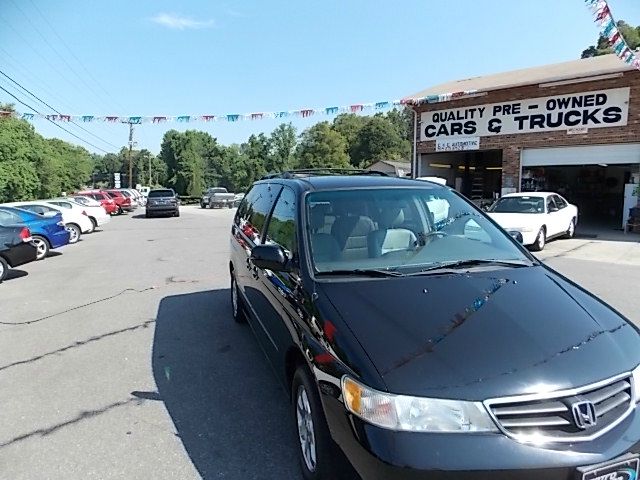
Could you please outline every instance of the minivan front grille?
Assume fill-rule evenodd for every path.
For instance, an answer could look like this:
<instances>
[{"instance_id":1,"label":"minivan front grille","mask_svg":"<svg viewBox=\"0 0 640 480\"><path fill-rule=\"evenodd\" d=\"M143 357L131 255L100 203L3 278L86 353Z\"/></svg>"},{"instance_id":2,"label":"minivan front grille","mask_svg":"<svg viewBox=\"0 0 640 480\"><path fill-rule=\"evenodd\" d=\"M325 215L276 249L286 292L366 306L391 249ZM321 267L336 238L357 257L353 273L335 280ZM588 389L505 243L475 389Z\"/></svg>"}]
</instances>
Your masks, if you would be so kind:
<instances>
[{"instance_id":1,"label":"minivan front grille","mask_svg":"<svg viewBox=\"0 0 640 480\"><path fill-rule=\"evenodd\" d=\"M628 373L596 384L573 390L540 395L529 395L489 400L484 403L501 430L506 434L518 440L567 442L584 441L595 438L607 432L629 415L635 406L632 387L632 378Z\"/></svg>"}]
</instances>

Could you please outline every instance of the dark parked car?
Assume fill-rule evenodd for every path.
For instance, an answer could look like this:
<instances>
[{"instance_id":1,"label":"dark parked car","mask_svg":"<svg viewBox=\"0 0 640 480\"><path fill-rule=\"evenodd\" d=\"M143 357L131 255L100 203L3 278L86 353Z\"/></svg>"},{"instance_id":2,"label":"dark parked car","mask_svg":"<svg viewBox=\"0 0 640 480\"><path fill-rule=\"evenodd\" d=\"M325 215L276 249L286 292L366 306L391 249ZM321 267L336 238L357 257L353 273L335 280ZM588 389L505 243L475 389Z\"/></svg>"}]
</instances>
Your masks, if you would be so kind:
<instances>
[{"instance_id":1,"label":"dark parked car","mask_svg":"<svg viewBox=\"0 0 640 480\"><path fill-rule=\"evenodd\" d=\"M0 283L5 280L8 274L9 268L13 268L36 260L37 252L36 246L32 242L31 233L27 227L23 225L0 225Z\"/></svg>"},{"instance_id":2,"label":"dark parked car","mask_svg":"<svg viewBox=\"0 0 640 480\"><path fill-rule=\"evenodd\" d=\"M153 189L148 193L146 208L146 218L159 215L168 215L178 217L180 216L179 201L173 189Z\"/></svg>"},{"instance_id":3,"label":"dark parked car","mask_svg":"<svg viewBox=\"0 0 640 480\"><path fill-rule=\"evenodd\" d=\"M430 182L370 175L315 176L309 172L280 174L255 183L239 207L232 226L230 267L232 312L236 321L249 320L260 344L291 397L303 475L307 479L334 479L339 472L335 444L363 479L635 479L640 449L640 412L635 405L640 398L640 338L637 328L606 304L539 261L470 202L450 188Z\"/></svg>"},{"instance_id":4,"label":"dark parked car","mask_svg":"<svg viewBox=\"0 0 640 480\"><path fill-rule=\"evenodd\" d=\"M18 208L4 206L0 206L0 224L15 224L24 223L31 232L32 240L37 249L37 260L45 259L51 249L55 249L69 244L70 234L66 229L62 218L62 214L58 212L44 216L33 212Z\"/></svg>"}]
</instances>

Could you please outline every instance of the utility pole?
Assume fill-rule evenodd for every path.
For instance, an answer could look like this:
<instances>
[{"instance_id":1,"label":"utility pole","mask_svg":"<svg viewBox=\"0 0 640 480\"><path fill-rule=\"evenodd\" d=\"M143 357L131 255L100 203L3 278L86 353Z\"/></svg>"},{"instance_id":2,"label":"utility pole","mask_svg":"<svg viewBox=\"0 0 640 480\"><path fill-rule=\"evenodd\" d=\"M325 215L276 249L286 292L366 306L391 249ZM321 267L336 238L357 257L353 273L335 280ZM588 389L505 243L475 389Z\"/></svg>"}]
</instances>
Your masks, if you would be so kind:
<instances>
[{"instance_id":1,"label":"utility pole","mask_svg":"<svg viewBox=\"0 0 640 480\"><path fill-rule=\"evenodd\" d=\"M129 148L128 152L129 172L129 187L130 189L134 188L133 181L132 149L134 144L133 139L133 134L134 130L133 123L129 121L129 144L128 142Z\"/></svg>"},{"instance_id":2,"label":"utility pole","mask_svg":"<svg viewBox=\"0 0 640 480\"><path fill-rule=\"evenodd\" d=\"M148 174L149 173L148 177L149 177L148 185L150 188L152 184L151 167L152 159L151 155L149 155L148 164L149 170Z\"/></svg>"}]
</instances>

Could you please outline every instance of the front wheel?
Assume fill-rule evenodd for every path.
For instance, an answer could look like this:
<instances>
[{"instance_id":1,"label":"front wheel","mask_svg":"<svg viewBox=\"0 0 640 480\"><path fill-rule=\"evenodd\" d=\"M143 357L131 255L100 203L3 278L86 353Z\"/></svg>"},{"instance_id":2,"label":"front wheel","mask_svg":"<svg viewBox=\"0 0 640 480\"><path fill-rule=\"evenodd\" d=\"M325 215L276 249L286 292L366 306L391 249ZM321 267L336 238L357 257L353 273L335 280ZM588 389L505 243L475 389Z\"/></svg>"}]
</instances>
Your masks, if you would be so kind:
<instances>
[{"instance_id":1,"label":"front wheel","mask_svg":"<svg viewBox=\"0 0 640 480\"><path fill-rule=\"evenodd\" d=\"M201 201L200 206L202 209L206 209L206 205L203 201L202 203Z\"/></svg>"},{"instance_id":2,"label":"front wheel","mask_svg":"<svg viewBox=\"0 0 640 480\"><path fill-rule=\"evenodd\" d=\"M534 251L542 251L544 248L546 244L546 233L544 227L542 227L539 231L535 241L531 248Z\"/></svg>"},{"instance_id":3,"label":"front wheel","mask_svg":"<svg viewBox=\"0 0 640 480\"><path fill-rule=\"evenodd\" d=\"M9 270L9 266L7 262L4 258L0 256L0 283L5 280L8 274Z\"/></svg>"},{"instance_id":4,"label":"front wheel","mask_svg":"<svg viewBox=\"0 0 640 480\"><path fill-rule=\"evenodd\" d=\"M66 224L65 228L69 233L70 235L69 240L69 244L74 244L78 242L81 236L81 230L79 226L75 224Z\"/></svg>"},{"instance_id":5,"label":"front wheel","mask_svg":"<svg viewBox=\"0 0 640 480\"><path fill-rule=\"evenodd\" d=\"M300 366L295 372L292 383L292 399L294 420L297 427L299 445L300 463L303 475L306 480L331 480L336 478L334 463L336 457L332 458L332 442L315 382L306 366Z\"/></svg>"},{"instance_id":6,"label":"front wheel","mask_svg":"<svg viewBox=\"0 0 640 480\"><path fill-rule=\"evenodd\" d=\"M48 254L50 249L48 241L44 237L37 235L32 235L32 242L36 248L37 252L36 256L36 260L41 260L45 258Z\"/></svg>"},{"instance_id":7,"label":"front wheel","mask_svg":"<svg viewBox=\"0 0 640 480\"><path fill-rule=\"evenodd\" d=\"M564 237L564 238L569 239L573 238L575 234L575 219L572 219Z\"/></svg>"}]
</instances>

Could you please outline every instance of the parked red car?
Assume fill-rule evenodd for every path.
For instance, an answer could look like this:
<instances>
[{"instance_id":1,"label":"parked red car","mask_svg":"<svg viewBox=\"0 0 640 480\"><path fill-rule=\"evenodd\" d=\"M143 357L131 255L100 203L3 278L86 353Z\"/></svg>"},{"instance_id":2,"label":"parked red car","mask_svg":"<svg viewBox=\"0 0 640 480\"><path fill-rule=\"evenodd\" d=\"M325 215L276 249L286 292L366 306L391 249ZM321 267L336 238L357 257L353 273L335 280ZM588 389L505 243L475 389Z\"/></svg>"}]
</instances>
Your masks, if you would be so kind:
<instances>
[{"instance_id":1,"label":"parked red car","mask_svg":"<svg viewBox=\"0 0 640 480\"><path fill-rule=\"evenodd\" d=\"M123 213L124 211L129 212L135 210L135 207L133 206L131 198L126 196L119 190L106 190L106 193L114 200L117 205L119 209L119 213Z\"/></svg>"},{"instance_id":2,"label":"parked red car","mask_svg":"<svg viewBox=\"0 0 640 480\"><path fill-rule=\"evenodd\" d=\"M93 190L91 191L86 191L78 192L77 194L89 197L100 202L103 207L109 215L120 213L117 204L111 196L107 192L99 190Z\"/></svg>"}]
</instances>

